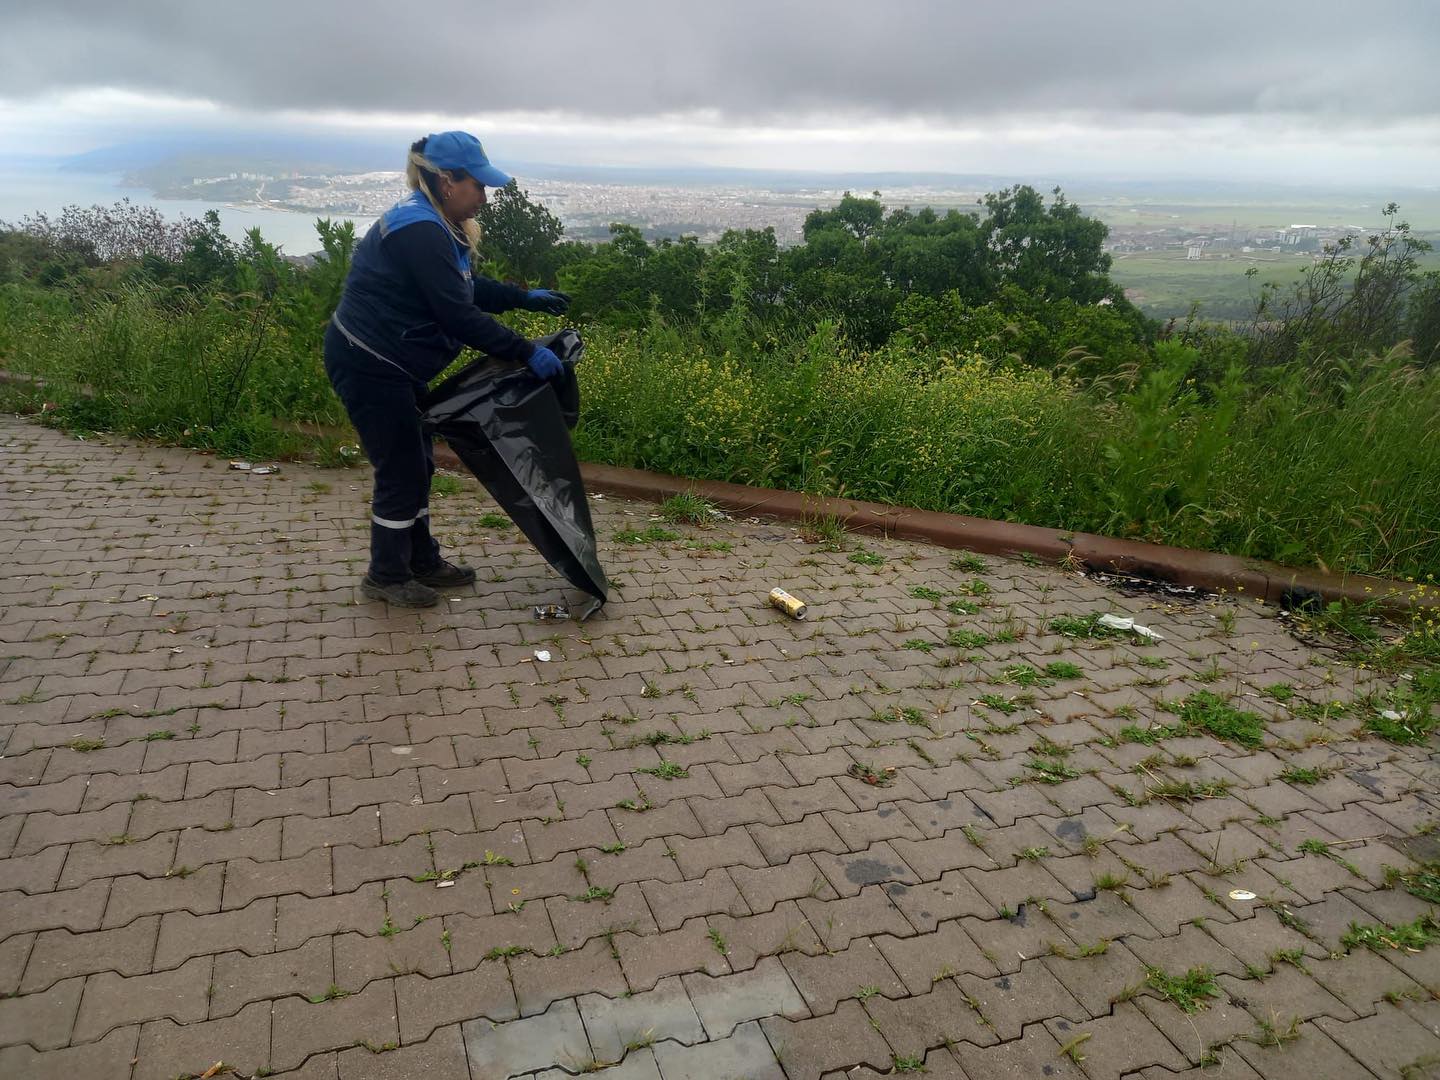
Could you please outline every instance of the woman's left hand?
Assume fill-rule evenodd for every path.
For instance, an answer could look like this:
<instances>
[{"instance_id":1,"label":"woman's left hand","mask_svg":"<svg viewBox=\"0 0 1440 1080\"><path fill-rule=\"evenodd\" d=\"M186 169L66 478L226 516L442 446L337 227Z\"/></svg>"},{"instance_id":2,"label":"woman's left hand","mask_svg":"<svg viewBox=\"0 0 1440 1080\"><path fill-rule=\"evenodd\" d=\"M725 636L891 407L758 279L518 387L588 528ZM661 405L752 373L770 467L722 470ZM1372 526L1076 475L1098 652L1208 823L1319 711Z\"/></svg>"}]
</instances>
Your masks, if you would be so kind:
<instances>
[{"instance_id":1,"label":"woman's left hand","mask_svg":"<svg viewBox=\"0 0 1440 1080\"><path fill-rule=\"evenodd\" d=\"M524 304L525 309L530 311L555 315L563 314L567 311L570 299L567 293L556 290L534 289L528 291Z\"/></svg>"}]
</instances>

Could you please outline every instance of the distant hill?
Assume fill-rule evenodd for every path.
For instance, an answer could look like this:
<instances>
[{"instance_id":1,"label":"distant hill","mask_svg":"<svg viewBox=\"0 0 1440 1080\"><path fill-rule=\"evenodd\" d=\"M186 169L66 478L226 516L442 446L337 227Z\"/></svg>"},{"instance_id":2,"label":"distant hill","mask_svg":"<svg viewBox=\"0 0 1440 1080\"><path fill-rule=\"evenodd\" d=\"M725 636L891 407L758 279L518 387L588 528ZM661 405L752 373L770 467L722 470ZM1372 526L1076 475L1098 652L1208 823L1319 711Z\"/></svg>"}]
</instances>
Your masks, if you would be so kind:
<instances>
[{"instance_id":1,"label":"distant hill","mask_svg":"<svg viewBox=\"0 0 1440 1080\"><path fill-rule=\"evenodd\" d=\"M173 179L178 176L210 175L244 171L295 171L334 174L403 169L404 161L403 148L390 141L285 136L253 137L211 134L178 134L112 145L64 158L60 168L84 172L117 173Z\"/></svg>"}]
</instances>

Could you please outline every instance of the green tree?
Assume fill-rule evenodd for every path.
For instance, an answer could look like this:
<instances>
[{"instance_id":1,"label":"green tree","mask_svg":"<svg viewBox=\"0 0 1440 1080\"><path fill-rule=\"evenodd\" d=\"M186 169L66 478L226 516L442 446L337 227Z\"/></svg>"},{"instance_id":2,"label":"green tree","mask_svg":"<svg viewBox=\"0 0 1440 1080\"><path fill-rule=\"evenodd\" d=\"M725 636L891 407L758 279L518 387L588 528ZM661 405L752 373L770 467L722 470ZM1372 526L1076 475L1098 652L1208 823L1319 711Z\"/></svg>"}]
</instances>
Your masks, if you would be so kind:
<instances>
[{"instance_id":1,"label":"green tree","mask_svg":"<svg viewBox=\"0 0 1440 1080\"><path fill-rule=\"evenodd\" d=\"M535 201L512 180L509 184L490 193L489 199L477 215L482 227L482 239L479 254L482 261L498 262L511 274L531 284L551 284L562 261L560 247L564 225L543 204Z\"/></svg>"},{"instance_id":2,"label":"green tree","mask_svg":"<svg viewBox=\"0 0 1440 1080\"><path fill-rule=\"evenodd\" d=\"M1085 216L1075 204L1068 202L1058 187L1053 191L1054 199L1047 208L1043 197L1030 187L1023 185L986 195L983 202L988 214L980 221L979 233L991 277L999 284L1013 284L1030 293L1051 298L1066 298L1090 305L1106 298L1117 300L1124 294L1108 277L1112 258L1102 250L1109 228L1096 219Z\"/></svg>"}]
</instances>

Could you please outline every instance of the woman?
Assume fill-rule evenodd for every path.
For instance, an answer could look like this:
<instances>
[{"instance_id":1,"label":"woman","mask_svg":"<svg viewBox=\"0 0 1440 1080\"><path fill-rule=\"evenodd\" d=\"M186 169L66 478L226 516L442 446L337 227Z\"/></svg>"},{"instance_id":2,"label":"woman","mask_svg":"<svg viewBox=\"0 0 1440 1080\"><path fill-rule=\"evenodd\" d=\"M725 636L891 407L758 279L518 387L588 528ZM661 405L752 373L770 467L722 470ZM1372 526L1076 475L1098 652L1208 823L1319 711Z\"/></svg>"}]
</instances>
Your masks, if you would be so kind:
<instances>
[{"instance_id":1,"label":"woman","mask_svg":"<svg viewBox=\"0 0 1440 1080\"><path fill-rule=\"evenodd\" d=\"M434 467L432 441L420 426L417 400L466 345L499 358L526 363L539 378L552 378L563 370L554 352L521 336L488 315L518 308L555 314L565 312L569 298L557 291L521 289L471 274L470 264L481 234L475 216L486 203L485 187L503 187L511 178L491 165L479 141L467 132L451 131L427 136L412 145L406 172L411 194L386 211L357 246L339 304L325 333L325 371L348 413L374 469L370 567L360 586L365 596L405 607L428 607L438 603L437 589L465 586L475 581L475 570L444 560L429 528L428 497Z\"/></svg>"}]
</instances>

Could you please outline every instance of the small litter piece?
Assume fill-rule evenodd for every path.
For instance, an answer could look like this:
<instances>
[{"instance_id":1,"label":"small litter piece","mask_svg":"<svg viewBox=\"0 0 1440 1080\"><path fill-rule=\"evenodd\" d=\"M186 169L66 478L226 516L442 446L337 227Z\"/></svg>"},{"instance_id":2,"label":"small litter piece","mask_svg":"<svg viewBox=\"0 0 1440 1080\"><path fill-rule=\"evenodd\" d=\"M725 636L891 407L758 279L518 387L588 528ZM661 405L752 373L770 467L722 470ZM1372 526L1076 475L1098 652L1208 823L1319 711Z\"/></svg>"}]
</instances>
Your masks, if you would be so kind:
<instances>
[{"instance_id":1,"label":"small litter piece","mask_svg":"<svg viewBox=\"0 0 1440 1080\"><path fill-rule=\"evenodd\" d=\"M436 888L446 888L453 887L456 883L453 879L439 880L436 885Z\"/></svg>"},{"instance_id":2,"label":"small litter piece","mask_svg":"<svg viewBox=\"0 0 1440 1080\"><path fill-rule=\"evenodd\" d=\"M1097 621L1097 625L1115 630L1132 632L1141 637L1153 641L1165 640L1163 636L1150 628L1137 624L1133 618L1116 616L1111 614L1103 614Z\"/></svg>"},{"instance_id":3,"label":"small litter piece","mask_svg":"<svg viewBox=\"0 0 1440 1080\"><path fill-rule=\"evenodd\" d=\"M245 461L231 460L229 464L230 469L240 471L252 471L254 467L250 462Z\"/></svg>"},{"instance_id":4,"label":"small litter piece","mask_svg":"<svg viewBox=\"0 0 1440 1080\"><path fill-rule=\"evenodd\" d=\"M1256 899L1256 894L1248 890L1236 888L1230 891L1228 895L1230 899L1238 901L1252 901Z\"/></svg>"},{"instance_id":5,"label":"small litter piece","mask_svg":"<svg viewBox=\"0 0 1440 1080\"><path fill-rule=\"evenodd\" d=\"M795 620L805 620L808 610L808 605L782 588L776 587L768 595L769 604Z\"/></svg>"},{"instance_id":6,"label":"small litter piece","mask_svg":"<svg viewBox=\"0 0 1440 1080\"><path fill-rule=\"evenodd\" d=\"M277 473L281 470L278 465L266 465L264 466L258 466L254 467L250 470L253 475L267 475Z\"/></svg>"},{"instance_id":7,"label":"small litter piece","mask_svg":"<svg viewBox=\"0 0 1440 1080\"><path fill-rule=\"evenodd\" d=\"M566 604L556 604L536 605L533 609L534 618L538 621L561 621L570 619L570 612Z\"/></svg>"},{"instance_id":8,"label":"small litter piece","mask_svg":"<svg viewBox=\"0 0 1440 1080\"><path fill-rule=\"evenodd\" d=\"M413 748L409 746L393 746L389 749L391 753L397 755L411 755L413 752Z\"/></svg>"},{"instance_id":9,"label":"small litter piece","mask_svg":"<svg viewBox=\"0 0 1440 1080\"><path fill-rule=\"evenodd\" d=\"M1382 718L1393 721L1399 721L1403 719L1402 714L1394 710L1386 709L1380 712Z\"/></svg>"},{"instance_id":10,"label":"small litter piece","mask_svg":"<svg viewBox=\"0 0 1440 1080\"><path fill-rule=\"evenodd\" d=\"M551 659L551 654L549 650L536 650L533 655L537 661L544 662L549 662Z\"/></svg>"}]
</instances>

